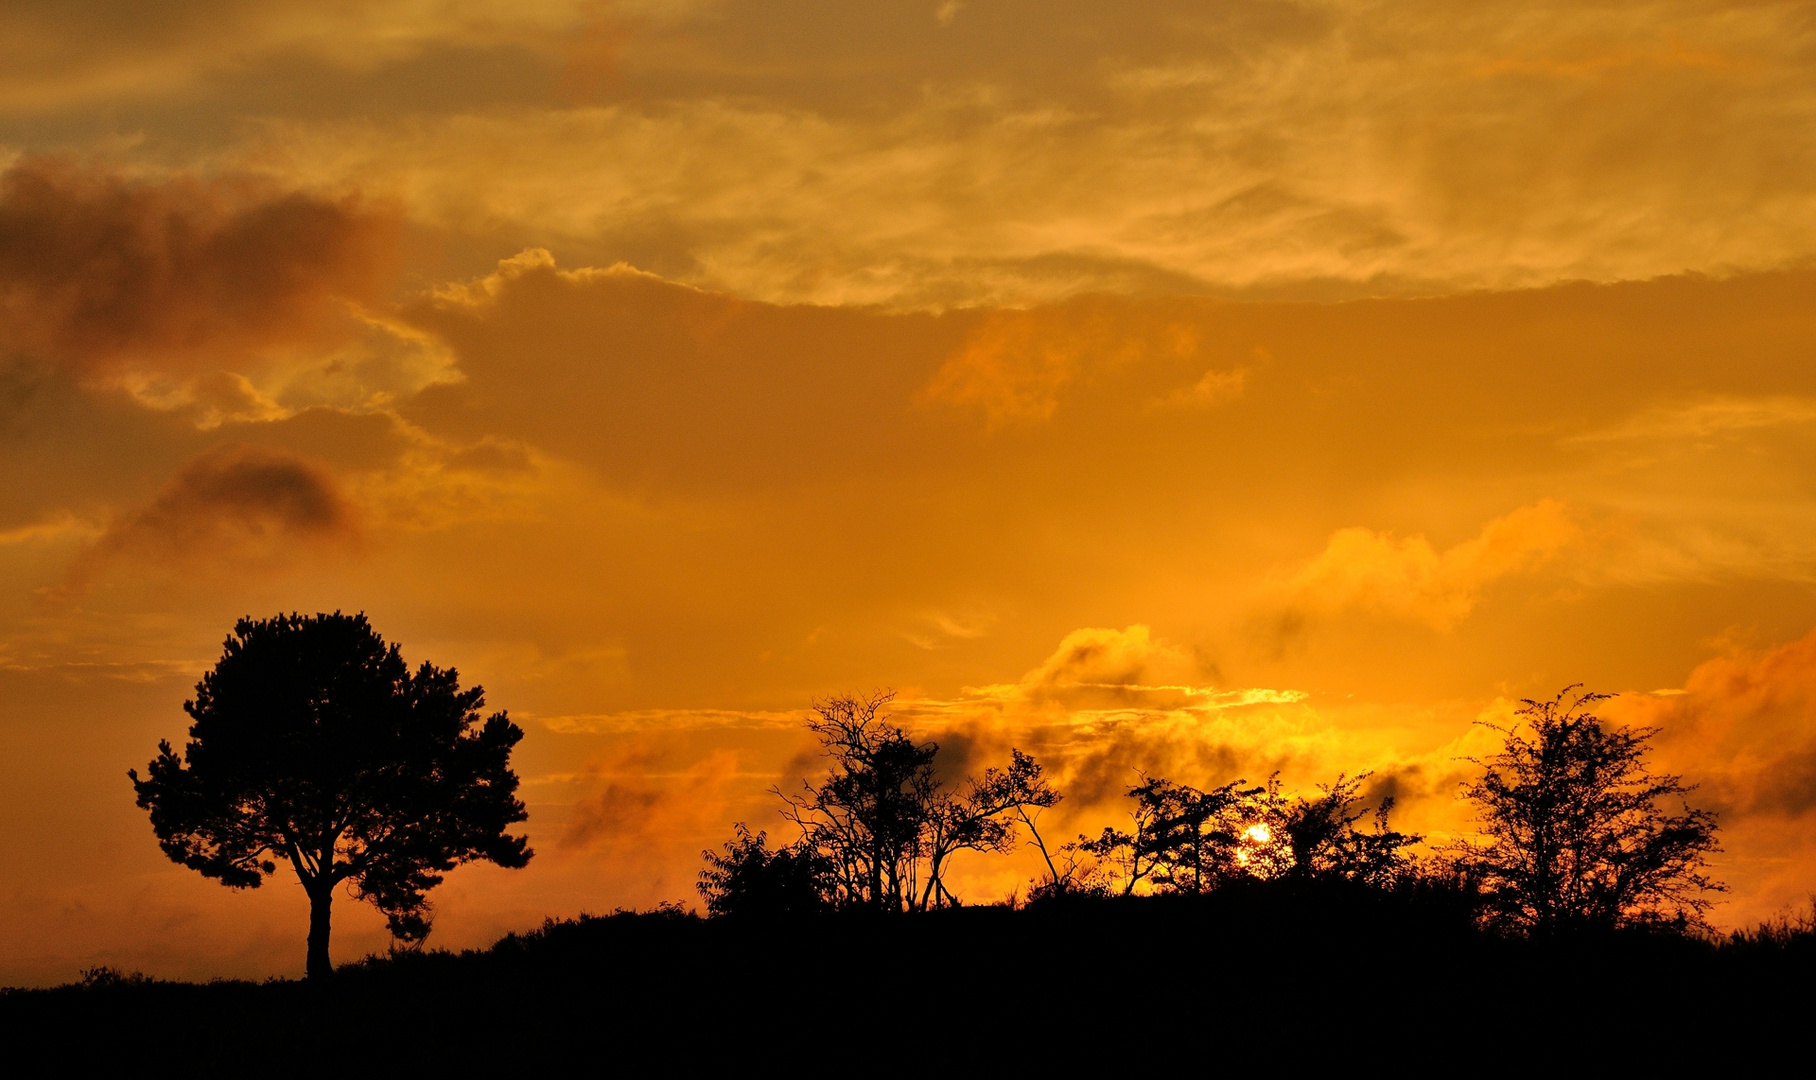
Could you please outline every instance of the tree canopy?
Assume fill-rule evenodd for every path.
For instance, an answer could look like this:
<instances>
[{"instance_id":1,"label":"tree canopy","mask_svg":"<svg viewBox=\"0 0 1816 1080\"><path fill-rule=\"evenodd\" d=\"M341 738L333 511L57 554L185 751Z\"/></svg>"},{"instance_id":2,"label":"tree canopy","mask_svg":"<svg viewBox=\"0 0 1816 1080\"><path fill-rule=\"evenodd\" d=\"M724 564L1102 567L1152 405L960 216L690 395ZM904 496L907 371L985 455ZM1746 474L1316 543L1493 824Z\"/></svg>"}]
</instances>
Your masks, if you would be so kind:
<instances>
[{"instance_id":1,"label":"tree canopy","mask_svg":"<svg viewBox=\"0 0 1816 1080\"><path fill-rule=\"evenodd\" d=\"M1478 762L1485 772L1463 790L1477 808L1481 839L1452 850L1462 871L1480 885L1490 919L1509 928L1540 933L1666 923L1682 926L1699 920L1711 903L1706 894L1724 889L1707 874L1707 855L1717 850L1715 815L1689 807L1684 798L1692 789L1677 776L1653 774L1643 761L1655 728L1606 728L1591 709L1610 695L1587 693L1572 685L1548 701L1522 700L1514 725L1485 724L1504 736L1501 752ZM1676 814L1660 803L1677 803Z\"/></svg>"},{"instance_id":2,"label":"tree canopy","mask_svg":"<svg viewBox=\"0 0 1816 1080\"><path fill-rule=\"evenodd\" d=\"M1363 774L1320 786L1318 797L1284 796L1278 776L1256 788L1239 779L1205 791L1163 778L1145 777L1125 794L1134 801L1128 830L1106 827L1095 837L1081 836L1064 848L1071 857L1064 878L1048 861L1054 877L1042 887L1042 895L1087 892L1133 894L1139 891L1201 894L1235 880L1289 878L1302 880L1338 878L1387 887L1415 868L1403 849L1422 839L1387 827L1394 799L1383 798L1372 813L1373 831L1355 827L1369 813L1361 806Z\"/></svg>"},{"instance_id":3,"label":"tree canopy","mask_svg":"<svg viewBox=\"0 0 1816 1080\"><path fill-rule=\"evenodd\" d=\"M524 733L502 711L481 719L483 688L460 689L457 672L424 663L413 672L363 616L337 613L239 620L214 668L203 676L185 710L193 721L181 756L165 740L143 778L129 770L140 807L148 811L161 848L173 860L236 889L254 887L288 860L312 902L307 968L311 977L328 974L329 909L335 888L344 882L385 914L390 932L403 942L419 943L431 929L427 894L454 865L477 859L520 868L532 857L526 839L505 830L527 817L509 755Z\"/></svg>"},{"instance_id":4,"label":"tree canopy","mask_svg":"<svg viewBox=\"0 0 1816 1080\"><path fill-rule=\"evenodd\" d=\"M881 692L865 696L841 695L816 702L809 728L819 737L830 766L818 783L806 780L798 793L782 793L782 814L799 829L799 839L785 848L769 849L766 835L740 823L722 852L707 851L698 887L713 914L797 912L817 907L897 912L948 906L959 902L945 884L951 858L960 851L1003 852L1014 847L1017 821L1030 821L1026 811L1052 806L1059 801L1033 757L1013 749L1007 768L992 767L954 787L943 783L934 769L938 743L917 741L882 715L894 694Z\"/></svg>"}]
</instances>

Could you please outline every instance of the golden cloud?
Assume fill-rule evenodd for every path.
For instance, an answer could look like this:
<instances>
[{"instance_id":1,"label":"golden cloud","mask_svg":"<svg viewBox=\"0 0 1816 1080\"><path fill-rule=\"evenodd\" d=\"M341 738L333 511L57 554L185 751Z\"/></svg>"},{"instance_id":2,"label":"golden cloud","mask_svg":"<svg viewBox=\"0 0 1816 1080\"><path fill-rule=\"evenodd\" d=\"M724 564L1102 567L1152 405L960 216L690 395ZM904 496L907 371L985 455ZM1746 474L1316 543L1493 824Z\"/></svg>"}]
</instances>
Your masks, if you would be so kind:
<instances>
[{"instance_id":1,"label":"golden cloud","mask_svg":"<svg viewBox=\"0 0 1816 1080\"><path fill-rule=\"evenodd\" d=\"M1412 4L1388 21L1352 5L1136 3L1115 10L1003 0L944 25L868 7L833 16L801 3L613 5L588 34L573 10L495 23L515 50L486 89L410 98L375 78L372 91L404 99L312 108L322 76L289 75L295 106L273 108L218 154L299 183L360 181L408 199L415 219L487 243L552 245L571 258L632 261L678 279L752 299L907 308L1031 304L1094 292L1333 297L1412 295L1793 266L1808 257L1812 193L1799 117L1811 98L1803 73L1809 28L1784 4L1720 10L1688 1L1581 8L1556 2L1516 24L1448 0ZM472 21L449 9L439 29L400 25L387 52L366 26L343 29L347 49L414 77L455 80L424 43L468 44Z\"/></svg>"},{"instance_id":2,"label":"golden cloud","mask_svg":"<svg viewBox=\"0 0 1816 1080\"><path fill-rule=\"evenodd\" d=\"M1799 640L1770 650L1717 657L1696 667L1679 692L1621 697L1617 707L1623 718L1660 727L1660 747L1677 767L1703 781L1702 800L1730 815L1801 820L1816 812L1816 677L1816 635L1816 630Z\"/></svg>"},{"instance_id":3,"label":"golden cloud","mask_svg":"<svg viewBox=\"0 0 1816 1080\"><path fill-rule=\"evenodd\" d=\"M1800 639L1774 648L1735 652L1705 661L1691 672L1679 690L1623 694L1604 705L1605 714L1620 722L1656 727L1656 767L1679 774L1698 787L1689 797L1693 804L1717 811L1724 854L1716 859L1717 872L1734 890L1721 915L1725 923L1738 924L1762 918L1785 906L1804 903L1812 891L1811 865L1816 864L1816 841L1809 826L1816 812L1816 630Z\"/></svg>"},{"instance_id":4,"label":"golden cloud","mask_svg":"<svg viewBox=\"0 0 1816 1080\"><path fill-rule=\"evenodd\" d=\"M1323 551L1297 572L1284 585L1290 618L1363 610L1423 623L1441 631L1452 628L1473 610L1483 589L1495 581L1541 564L1581 537L1581 529L1561 502L1545 499L1488 522L1477 536L1439 552L1423 535L1399 538L1362 527L1343 528L1332 535Z\"/></svg>"}]
</instances>

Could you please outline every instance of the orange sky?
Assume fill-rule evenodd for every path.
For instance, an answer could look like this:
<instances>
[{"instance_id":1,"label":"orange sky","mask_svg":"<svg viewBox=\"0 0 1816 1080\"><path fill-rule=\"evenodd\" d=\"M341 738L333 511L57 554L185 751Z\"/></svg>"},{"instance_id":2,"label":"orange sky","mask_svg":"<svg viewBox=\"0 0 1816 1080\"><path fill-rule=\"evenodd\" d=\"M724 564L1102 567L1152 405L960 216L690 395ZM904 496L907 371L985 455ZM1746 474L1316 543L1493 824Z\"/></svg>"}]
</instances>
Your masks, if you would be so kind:
<instances>
[{"instance_id":1,"label":"orange sky","mask_svg":"<svg viewBox=\"0 0 1816 1080\"><path fill-rule=\"evenodd\" d=\"M642 2L115 3L26 0L0 11L0 790L0 983L59 982L96 963L182 976L300 974L305 901L288 877L236 894L164 860L124 776L186 727L180 705L240 615L360 609L413 660L455 666L528 731L517 755L537 857L526 871L462 868L437 893L436 945L471 946L550 916L692 897L698 854L740 819L778 830L766 789L816 767L798 720L816 694L894 686L899 720L947 745L953 769L1034 750L1069 797L1049 818L1059 836L1106 821L1138 768L1199 785L1279 772L1291 788L1370 768L1408 827L1446 838L1469 824L1453 795L1489 719L1574 681L1615 693L1609 717L1661 726L1655 757L1723 816L1723 926L1765 917L1816 889L1816 135L1815 24L1802 4L1218 4ZM350 901L336 906L337 960L384 947L382 919ZM958 870L966 898L1006 895L1032 868L980 858Z\"/></svg>"}]
</instances>

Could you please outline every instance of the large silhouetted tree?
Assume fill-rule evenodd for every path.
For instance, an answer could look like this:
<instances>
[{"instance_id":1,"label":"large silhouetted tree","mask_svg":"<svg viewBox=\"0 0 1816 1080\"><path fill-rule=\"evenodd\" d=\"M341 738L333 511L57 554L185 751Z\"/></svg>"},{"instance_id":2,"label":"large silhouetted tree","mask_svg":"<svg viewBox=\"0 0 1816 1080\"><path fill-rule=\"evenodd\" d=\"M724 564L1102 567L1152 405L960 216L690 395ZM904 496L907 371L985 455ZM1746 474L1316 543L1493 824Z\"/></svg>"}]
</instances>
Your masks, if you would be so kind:
<instances>
[{"instance_id":1,"label":"large silhouetted tree","mask_svg":"<svg viewBox=\"0 0 1816 1080\"><path fill-rule=\"evenodd\" d=\"M1685 924L1699 919L1710 903L1705 894L1724 889L1706 874L1706 855L1717 850L1714 814L1688 807L1682 797L1690 791L1678 777L1651 773L1642 760L1654 728L1606 729L1591 708L1610 695L1582 693L1573 685L1549 701L1523 700L1514 725L1488 725L1504 737L1500 753L1477 762L1485 772L1463 790L1477 808L1482 840L1453 850L1462 869L1479 883L1493 920L1507 927L1541 933L1655 923ZM1676 814L1659 805L1667 800L1679 806Z\"/></svg>"},{"instance_id":2,"label":"large silhouetted tree","mask_svg":"<svg viewBox=\"0 0 1816 1080\"><path fill-rule=\"evenodd\" d=\"M312 978L329 974L330 908L334 890L343 882L385 914L393 936L419 943L430 931L427 892L456 864L480 858L512 868L525 866L531 854L525 839L504 831L527 817L508 758L523 732L501 712L481 719L482 688L460 689L456 672L424 664L412 673L395 645L387 645L362 615L336 614L240 620L215 667L204 675L185 711L194 719L181 757L164 741L145 778L128 771L164 852L172 859L232 887L257 887L282 858L294 868L312 905L306 969Z\"/></svg>"}]
</instances>

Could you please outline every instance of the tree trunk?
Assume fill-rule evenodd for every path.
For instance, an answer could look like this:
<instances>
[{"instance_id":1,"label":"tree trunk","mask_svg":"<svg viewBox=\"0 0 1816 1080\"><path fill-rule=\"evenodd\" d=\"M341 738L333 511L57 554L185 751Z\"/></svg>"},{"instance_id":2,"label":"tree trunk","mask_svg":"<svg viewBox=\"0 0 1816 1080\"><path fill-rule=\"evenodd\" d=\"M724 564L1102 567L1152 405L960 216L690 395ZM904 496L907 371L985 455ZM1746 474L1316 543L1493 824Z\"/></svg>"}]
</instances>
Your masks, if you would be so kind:
<instances>
[{"instance_id":1,"label":"tree trunk","mask_svg":"<svg viewBox=\"0 0 1816 1080\"><path fill-rule=\"evenodd\" d=\"M324 979L333 973L329 953L330 927L330 910L334 887L330 884L324 887L307 889L311 905L311 911L306 968L306 974L309 979Z\"/></svg>"}]
</instances>

